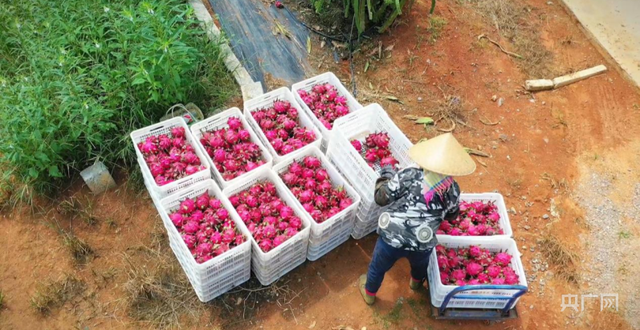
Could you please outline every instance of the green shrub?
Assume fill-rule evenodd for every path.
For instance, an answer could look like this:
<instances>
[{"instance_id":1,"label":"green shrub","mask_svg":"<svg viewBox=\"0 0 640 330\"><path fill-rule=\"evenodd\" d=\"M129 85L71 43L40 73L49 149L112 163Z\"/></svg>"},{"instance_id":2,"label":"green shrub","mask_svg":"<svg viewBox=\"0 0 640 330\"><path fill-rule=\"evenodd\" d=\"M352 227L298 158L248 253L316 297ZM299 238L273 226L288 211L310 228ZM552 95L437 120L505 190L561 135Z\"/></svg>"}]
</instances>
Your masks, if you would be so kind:
<instances>
[{"instance_id":1,"label":"green shrub","mask_svg":"<svg viewBox=\"0 0 640 330\"><path fill-rule=\"evenodd\" d=\"M408 11L415 0L344 0L340 1L336 0L311 0L312 3L317 13L322 13L329 6L339 6L341 1L344 11L345 17L352 18L359 34L362 34L369 26L375 26L380 33L388 29L402 12L404 10Z\"/></svg>"},{"instance_id":2,"label":"green shrub","mask_svg":"<svg viewBox=\"0 0 640 330\"><path fill-rule=\"evenodd\" d=\"M135 160L128 132L159 120L172 104L193 102L205 109L221 106L237 90L221 59L219 43L209 41L188 5L179 0L95 0L35 1L5 0L0 10L0 171L3 175L1 191L20 184L30 186L41 192L51 191L59 183L59 179L81 169L98 157L107 161L129 164Z\"/></svg>"}]
</instances>

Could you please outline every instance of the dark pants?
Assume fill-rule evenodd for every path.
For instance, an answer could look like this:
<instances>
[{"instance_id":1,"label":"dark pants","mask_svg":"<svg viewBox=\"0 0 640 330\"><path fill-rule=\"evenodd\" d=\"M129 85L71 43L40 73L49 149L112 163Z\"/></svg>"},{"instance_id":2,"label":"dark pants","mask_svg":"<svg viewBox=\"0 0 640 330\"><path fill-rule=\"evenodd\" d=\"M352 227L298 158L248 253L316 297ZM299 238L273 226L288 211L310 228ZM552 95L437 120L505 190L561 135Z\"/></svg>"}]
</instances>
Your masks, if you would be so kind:
<instances>
[{"instance_id":1,"label":"dark pants","mask_svg":"<svg viewBox=\"0 0 640 330\"><path fill-rule=\"evenodd\" d=\"M422 281L426 278L429 259L432 249L424 251L411 251L395 248L385 243L380 236L375 246L372 259L368 269L366 286L365 287L367 294L371 295L375 295L380 287L386 272L391 269L395 262L401 258L408 258L411 268L411 276L413 280L417 282Z\"/></svg>"}]
</instances>

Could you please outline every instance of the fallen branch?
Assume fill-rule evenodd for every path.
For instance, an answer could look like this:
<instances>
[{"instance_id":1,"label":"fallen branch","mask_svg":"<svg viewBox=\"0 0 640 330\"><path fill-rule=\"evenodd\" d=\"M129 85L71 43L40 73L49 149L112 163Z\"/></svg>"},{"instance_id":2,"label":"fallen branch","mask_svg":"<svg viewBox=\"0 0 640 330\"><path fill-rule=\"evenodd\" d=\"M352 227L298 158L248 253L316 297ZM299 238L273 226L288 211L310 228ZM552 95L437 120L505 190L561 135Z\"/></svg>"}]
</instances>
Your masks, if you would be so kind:
<instances>
[{"instance_id":1,"label":"fallen branch","mask_svg":"<svg viewBox=\"0 0 640 330\"><path fill-rule=\"evenodd\" d=\"M479 121L485 125L492 126L494 126L500 123L500 121L492 122L487 121L489 120L483 120L483 118L480 118Z\"/></svg>"},{"instance_id":2,"label":"fallen branch","mask_svg":"<svg viewBox=\"0 0 640 330\"><path fill-rule=\"evenodd\" d=\"M486 153L476 149L468 148L464 148L467 153L470 154L482 157L490 157L490 155Z\"/></svg>"},{"instance_id":3,"label":"fallen branch","mask_svg":"<svg viewBox=\"0 0 640 330\"><path fill-rule=\"evenodd\" d=\"M497 42L491 39L484 34L482 34L478 36L478 40L480 40L483 38L485 38L492 43L497 46L498 46L501 51L506 54L510 56L520 59L524 58L520 55L506 50Z\"/></svg>"},{"instance_id":4,"label":"fallen branch","mask_svg":"<svg viewBox=\"0 0 640 330\"><path fill-rule=\"evenodd\" d=\"M452 126L450 128L446 129L437 128L437 130L443 132L448 133L454 131L456 127L456 122L454 120L448 119L452 122Z\"/></svg>"}]
</instances>

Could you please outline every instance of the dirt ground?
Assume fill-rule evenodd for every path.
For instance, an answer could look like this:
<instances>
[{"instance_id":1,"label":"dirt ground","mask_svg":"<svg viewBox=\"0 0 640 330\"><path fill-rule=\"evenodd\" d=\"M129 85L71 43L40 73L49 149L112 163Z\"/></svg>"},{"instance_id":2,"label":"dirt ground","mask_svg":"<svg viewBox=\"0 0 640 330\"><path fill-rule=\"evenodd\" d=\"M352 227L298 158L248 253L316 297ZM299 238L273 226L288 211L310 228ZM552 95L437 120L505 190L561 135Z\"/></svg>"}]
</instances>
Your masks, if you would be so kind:
<instances>
[{"instance_id":1,"label":"dirt ground","mask_svg":"<svg viewBox=\"0 0 640 330\"><path fill-rule=\"evenodd\" d=\"M466 329L623 329L640 328L637 297L638 247L640 243L640 139L640 95L636 86L621 76L615 65L593 45L575 21L556 1L537 0L511 1L505 13L515 10L531 21L528 30L505 31L509 24L475 1L439 1L435 14L447 22L428 19L430 1L418 0L410 13L390 33L368 43L356 54L354 64L360 103L379 102L413 142L431 137L452 126L445 118L427 130L402 116L435 116L455 109L461 116L454 133L463 145L487 152L491 157L474 157L480 165L473 175L457 179L464 192L499 192L504 195L531 289L518 304L519 319L488 325L484 322L437 321L430 317L428 291L414 292L408 288L408 262L402 261L387 274L374 307L364 305L356 287L357 277L366 271L376 239L376 234L357 241L352 239L316 262L307 262L270 287L262 288L254 280L209 304L199 304L170 250L159 217L147 195L128 188L126 176L118 177L119 189L96 197L78 182L46 211L32 216L28 210L16 209L0 217L0 302L0 329L131 329L169 326L185 328L240 329ZM607 73L554 91L530 94L523 91L524 80L536 74L562 74L604 63L611 69ZM601 310L599 298L585 299L585 311L562 310L562 294L619 294L619 310ZM329 51L315 43L313 57L319 72L330 70L348 82L350 75L348 60L335 64ZM523 52L524 60L512 58L490 42L476 38L483 33L513 52ZM78 249L71 236L86 242L91 251ZM56 288L55 299L42 300L51 287ZM70 245L79 256L70 256Z\"/></svg>"}]
</instances>

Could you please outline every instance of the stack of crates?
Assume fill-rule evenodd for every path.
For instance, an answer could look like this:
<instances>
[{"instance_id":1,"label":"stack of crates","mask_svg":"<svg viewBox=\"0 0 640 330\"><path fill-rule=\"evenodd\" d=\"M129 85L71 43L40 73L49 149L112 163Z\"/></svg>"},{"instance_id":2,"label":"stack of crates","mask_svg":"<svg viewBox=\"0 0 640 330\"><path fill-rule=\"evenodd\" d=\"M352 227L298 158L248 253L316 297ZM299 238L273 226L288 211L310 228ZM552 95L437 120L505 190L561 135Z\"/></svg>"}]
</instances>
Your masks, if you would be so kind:
<instances>
[{"instance_id":1,"label":"stack of crates","mask_svg":"<svg viewBox=\"0 0 640 330\"><path fill-rule=\"evenodd\" d=\"M370 104L362 109L340 118L335 122L333 131L326 155L330 161L344 176L355 189L361 197L361 201L356 213L356 218L352 235L355 239L359 239L376 230L378 218L383 209L375 204L374 197L375 182L379 177L379 173L370 167L363 158L352 145L350 141L356 139L362 139L372 133L384 132L388 133L390 140L389 146L393 155L399 162L399 167L403 168L414 165L408 155L408 150L413 144L393 122L381 106L377 104Z\"/></svg>"},{"instance_id":2,"label":"stack of crates","mask_svg":"<svg viewBox=\"0 0 640 330\"><path fill-rule=\"evenodd\" d=\"M311 226L307 259L312 261L316 260L346 241L347 241L352 231L356 211L360 201L360 197L355 190L345 180L319 149L313 147L301 153L299 153L287 158L274 167L273 170L279 177L286 172L290 164L294 162L298 162L308 156L312 156L318 158L321 162L321 167L327 171L330 180L334 187L341 187L346 191L348 196L352 199L353 203L339 213L321 223L317 223L294 196L292 192L288 189L287 190L298 206L310 220Z\"/></svg>"}]
</instances>

